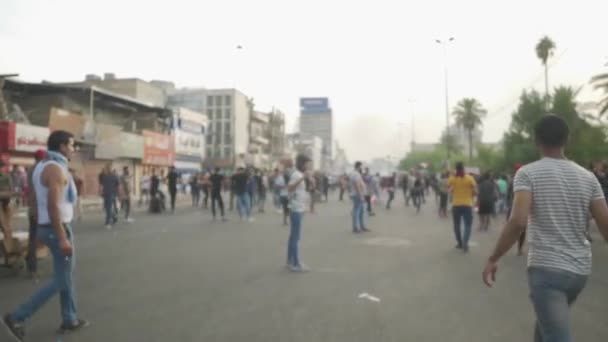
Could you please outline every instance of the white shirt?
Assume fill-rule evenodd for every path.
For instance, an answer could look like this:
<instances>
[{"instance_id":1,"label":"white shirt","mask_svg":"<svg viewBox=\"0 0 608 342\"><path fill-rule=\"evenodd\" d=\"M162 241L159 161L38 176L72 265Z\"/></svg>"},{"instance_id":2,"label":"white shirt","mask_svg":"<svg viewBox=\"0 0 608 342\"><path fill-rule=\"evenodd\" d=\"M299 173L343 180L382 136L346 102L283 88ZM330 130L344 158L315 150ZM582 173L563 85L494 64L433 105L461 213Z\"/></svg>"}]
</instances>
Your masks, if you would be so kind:
<instances>
[{"instance_id":1,"label":"white shirt","mask_svg":"<svg viewBox=\"0 0 608 342\"><path fill-rule=\"evenodd\" d=\"M150 190L151 184L151 177L147 175L143 175L141 181L141 186L142 190Z\"/></svg>"},{"instance_id":2,"label":"white shirt","mask_svg":"<svg viewBox=\"0 0 608 342\"><path fill-rule=\"evenodd\" d=\"M291 174L289 182L289 186L296 184L298 181L303 180L296 186L295 190L289 193L289 206L292 211L301 213L306 211L306 206L308 198L308 194L306 191L305 182L303 179L303 175L300 171L296 170Z\"/></svg>"},{"instance_id":3,"label":"white shirt","mask_svg":"<svg viewBox=\"0 0 608 342\"><path fill-rule=\"evenodd\" d=\"M45 168L50 164L57 165L64 173L69 182L73 182L72 178L67 169L54 161L39 162L33 171L32 180L36 195L38 219L38 224L43 225L47 225L51 223L48 207L48 188L42 184L41 176ZM61 223L68 223L72 221L74 212L74 203L69 203L67 194L69 190L70 184L65 187L61 200L58 205L60 214Z\"/></svg>"}]
</instances>

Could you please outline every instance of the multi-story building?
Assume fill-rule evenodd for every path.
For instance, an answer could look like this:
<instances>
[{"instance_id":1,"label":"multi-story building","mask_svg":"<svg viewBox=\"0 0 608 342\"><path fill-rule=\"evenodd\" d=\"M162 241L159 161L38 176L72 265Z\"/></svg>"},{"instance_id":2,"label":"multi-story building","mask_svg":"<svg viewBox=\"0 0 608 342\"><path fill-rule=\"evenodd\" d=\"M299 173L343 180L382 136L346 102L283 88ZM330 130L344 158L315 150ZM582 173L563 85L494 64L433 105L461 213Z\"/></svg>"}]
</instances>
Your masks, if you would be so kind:
<instances>
[{"instance_id":1,"label":"multi-story building","mask_svg":"<svg viewBox=\"0 0 608 342\"><path fill-rule=\"evenodd\" d=\"M268 168L271 162L269 153L268 152L270 145L270 141L268 138L268 133L270 118L270 114L253 110L252 109L250 119L250 139L248 153L251 154L251 165L260 168Z\"/></svg>"},{"instance_id":2,"label":"multi-story building","mask_svg":"<svg viewBox=\"0 0 608 342\"><path fill-rule=\"evenodd\" d=\"M157 81L149 82L136 78L118 78L112 73L105 73L103 78L97 75L91 74L86 75L84 81L78 82L62 83L63 85L78 86L93 86L108 90L116 94L125 95L152 106L163 107L166 105L167 95L165 89L160 85L170 85L170 82Z\"/></svg>"},{"instance_id":3,"label":"multi-story building","mask_svg":"<svg viewBox=\"0 0 608 342\"><path fill-rule=\"evenodd\" d=\"M315 136L311 137L304 137L298 133L288 134L286 138L290 146L292 146L295 152L307 155L312 161L312 166L313 170L318 171L322 170L323 164L323 140L319 137Z\"/></svg>"},{"instance_id":4,"label":"multi-story building","mask_svg":"<svg viewBox=\"0 0 608 342\"><path fill-rule=\"evenodd\" d=\"M300 98L300 116L299 127L300 133L303 138L307 138L318 137L322 139L322 159L325 164L320 167L327 168L329 163L332 159L333 153L333 115L328 98Z\"/></svg>"},{"instance_id":5,"label":"multi-story building","mask_svg":"<svg viewBox=\"0 0 608 342\"><path fill-rule=\"evenodd\" d=\"M250 108L252 104L245 94L235 89L207 89L203 88L187 89L178 89L170 93L167 102L169 106L176 106L183 107L206 114L208 121L206 136L206 165L215 166L229 168L249 163L250 121Z\"/></svg>"},{"instance_id":6,"label":"multi-story building","mask_svg":"<svg viewBox=\"0 0 608 342\"><path fill-rule=\"evenodd\" d=\"M205 158L205 134L208 123L206 115L181 107L174 109L172 129L172 134L174 139L175 159L174 166L183 174L191 174L197 172L202 171L202 164Z\"/></svg>"}]
</instances>

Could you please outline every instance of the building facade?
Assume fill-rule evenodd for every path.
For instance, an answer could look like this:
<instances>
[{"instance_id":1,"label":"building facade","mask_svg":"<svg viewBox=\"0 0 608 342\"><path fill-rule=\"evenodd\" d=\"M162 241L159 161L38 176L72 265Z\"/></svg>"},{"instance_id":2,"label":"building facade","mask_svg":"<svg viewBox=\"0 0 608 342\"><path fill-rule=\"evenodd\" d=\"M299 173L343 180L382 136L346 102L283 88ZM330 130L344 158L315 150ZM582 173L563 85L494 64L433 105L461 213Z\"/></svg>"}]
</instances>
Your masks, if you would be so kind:
<instances>
[{"instance_id":1,"label":"building facade","mask_svg":"<svg viewBox=\"0 0 608 342\"><path fill-rule=\"evenodd\" d=\"M172 134L174 139L175 159L174 165L178 171L183 174L192 174L202 171L202 167L205 156L205 134L208 123L205 115L182 107L173 109L173 115Z\"/></svg>"},{"instance_id":2,"label":"building facade","mask_svg":"<svg viewBox=\"0 0 608 342\"><path fill-rule=\"evenodd\" d=\"M319 137L322 141L322 159L324 164L321 168L327 168L329 163L333 158L333 115L328 98L300 98L300 113L299 128L302 138L306 138L310 139L314 137Z\"/></svg>"}]
</instances>

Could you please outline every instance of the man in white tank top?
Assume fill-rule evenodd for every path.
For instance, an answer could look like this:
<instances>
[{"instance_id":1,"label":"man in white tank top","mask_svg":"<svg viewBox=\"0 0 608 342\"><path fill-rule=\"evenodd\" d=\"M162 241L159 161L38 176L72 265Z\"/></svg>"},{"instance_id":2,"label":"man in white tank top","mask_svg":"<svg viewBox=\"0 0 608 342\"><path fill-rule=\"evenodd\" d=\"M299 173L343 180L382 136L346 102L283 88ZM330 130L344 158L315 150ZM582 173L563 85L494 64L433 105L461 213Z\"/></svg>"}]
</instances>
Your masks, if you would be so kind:
<instances>
[{"instance_id":1,"label":"man in white tank top","mask_svg":"<svg viewBox=\"0 0 608 342\"><path fill-rule=\"evenodd\" d=\"M23 324L29 318L54 296L59 293L60 297L62 320L59 332L74 331L90 324L86 320L77 318L73 274L75 262L73 231L70 224L73 218L73 206L77 198L76 188L68 169L68 162L74 150L74 140L71 133L64 131L55 131L48 137L48 159L37 165L32 176L32 181L35 193L38 218L38 239L48 247L52 255L54 268L54 275L48 284L39 290L16 310L4 316L2 321L10 334L16 341L23 341L25 334Z\"/></svg>"}]
</instances>

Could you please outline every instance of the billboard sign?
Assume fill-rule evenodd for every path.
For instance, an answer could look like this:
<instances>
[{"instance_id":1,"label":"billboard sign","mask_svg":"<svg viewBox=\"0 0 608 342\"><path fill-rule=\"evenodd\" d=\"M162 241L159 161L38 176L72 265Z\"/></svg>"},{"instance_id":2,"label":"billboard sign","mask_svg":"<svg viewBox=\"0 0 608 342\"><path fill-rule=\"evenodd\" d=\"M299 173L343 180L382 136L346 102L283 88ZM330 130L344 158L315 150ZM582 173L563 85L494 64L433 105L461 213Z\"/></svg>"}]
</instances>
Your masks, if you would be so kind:
<instances>
[{"instance_id":1,"label":"billboard sign","mask_svg":"<svg viewBox=\"0 0 608 342\"><path fill-rule=\"evenodd\" d=\"M324 97L317 98L300 98L300 107L302 112L307 113L305 112L312 113L321 113L330 111L328 98Z\"/></svg>"}]
</instances>

